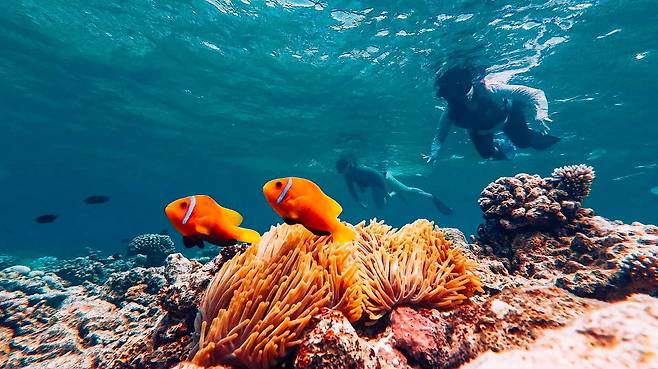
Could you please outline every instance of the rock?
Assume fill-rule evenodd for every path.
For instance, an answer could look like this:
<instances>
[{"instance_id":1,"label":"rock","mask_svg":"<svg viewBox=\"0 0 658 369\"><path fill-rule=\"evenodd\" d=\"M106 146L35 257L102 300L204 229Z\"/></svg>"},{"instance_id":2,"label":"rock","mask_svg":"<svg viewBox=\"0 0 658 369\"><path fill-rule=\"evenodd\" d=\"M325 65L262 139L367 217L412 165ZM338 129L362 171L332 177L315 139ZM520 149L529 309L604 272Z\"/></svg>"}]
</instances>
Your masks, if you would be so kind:
<instances>
[{"instance_id":1,"label":"rock","mask_svg":"<svg viewBox=\"0 0 658 369\"><path fill-rule=\"evenodd\" d=\"M175 252L174 243L168 235L150 234L143 234L145 235L140 235L131 240L128 246L128 253L127 251L128 256L141 254L146 256L146 262L145 266L162 266L167 256Z\"/></svg>"},{"instance_id":2,"label":"rock","mask_svg":"<svg viewBox=\"0 0 658 369\"><path fill-rule=\"evenodd\" d=\"M307 335L307 337L300 346L295 362L295 367L307 369L337 368L365 368L365 361L368 355L355 330L343 314L334 310L324 309L315 320L315 326Z\"/></svg>"},{"instance_id":3,"label":"rock","mask_svg":"<svg viewBox=\"0 0 658 369\"><path fill-rule=\"evenodd\" d=\"M33 278L39 278L44 276L45 274L45 272L44 271L36 270L37 271L32 271L28 273L28 277Z\"/></svg>"},{"instance_id":4,"label":"rock","mask_svg":"<svg viewBox=\"0 0 658 369\"><path fill-rule=\"evenodd\" d=\"M463 367L463 369L548 368L578 369L583 368L603 369L621 368L653 369L658 367L658 299L645 296L634 296L626 301L620 302L591 311L560 329L545 331L539 339L526 348L499 353L488 353Z\"/></svg>"},{"instance_id":5,"label":"rock","mask_svg":"<svg viewBox=\"0 0 658 369\"><path fill-rule=\"evenodd\" d=\"M163 274L163 268L144 268L139 267L123 272L113 273L107 280L104 285L107 289L106 299L117 304L128 302L137 302L142 305L147 306L153 305L157 303L157 297L160 290L165 284L166 280Z\"/></svg>"},{"instance_id":6,"label":"rock","mask_svg":"<svg viewBox=\"0 0 658 369\"><path fill-rule=\"evenodd\" d=\"M8 273L17 273L23 275L27 275L29 274L31 270L29 267L22 265L15 265L4 269L3 272Z\"/></svg>"},{"instance_id":7,"label":"rock","mask_svg":"<svg viewBox=\"0 0 658 369\"><path fill-rule=\"evenodd\" d=\"M294 362L294 368L301 369L353 369L357 368L372 369L392 369L396 368L411 369L403 355L391 346L390 331L373 338L360 336L344 315L340 311L324 308L313 320L305 333Z\"/></svg>"},{"instance_id":8,"label":"rock","mask_svg":"<svg viewBox=\"0 0 658 369\"><path fill-rule=\"evenodd\" d=\"M399 307L391 314L390 323L393 346L404 354L410 362L416 363L422 368L456 368L480 354L489 350L499 351L523 347L539 335L542 330L548 327L559 327L592 308L604 305L604 303L577 297L557 288L529 289L509 289L478 304L470 304L462 306L453 311L442 313L432 310L421 309L417 311L407 307Z\"/></svg>"},{"instance_id":9,"label":"rock","mask_svg":"<svg viewBox=\"0 0 658 369\"><path fill-rule=\"evenodd\" d=\"M171 368L174 369L235 369L234 367L226 365L216 365L211 367L207 367L199 366L195 364L188 362L182 362Z\"/></svg>"},{"instance_id":10,"label":"rock","mask_svg":"<svg viewBox=\"0 0 658 369\"><path fill-rule=\"evenodd\" d=\"M177 253L168 256L164 269L164 276L167 282L167 286L160 291L160 300L163 307L172 315L181 319L193 319L196 317L197 307L200 301L202 295L214 275L219 269L223 263L224 259L220 256L205 264L186 259L182 254Z\"/></svg>"}]
</instances>

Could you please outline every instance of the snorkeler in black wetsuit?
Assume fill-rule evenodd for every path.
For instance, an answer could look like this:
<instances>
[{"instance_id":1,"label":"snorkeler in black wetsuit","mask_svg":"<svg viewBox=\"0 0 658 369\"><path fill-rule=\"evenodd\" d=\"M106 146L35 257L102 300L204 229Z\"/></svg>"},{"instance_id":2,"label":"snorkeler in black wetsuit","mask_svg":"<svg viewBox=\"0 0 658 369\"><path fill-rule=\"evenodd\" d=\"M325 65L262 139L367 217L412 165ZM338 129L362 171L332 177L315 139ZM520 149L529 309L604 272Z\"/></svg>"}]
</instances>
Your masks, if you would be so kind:
<instances>
[{"instance_id":1,"label":"snorkeler in black wetsuit","mask_svg":"<svg viewBox=\"0 0 658 369\"><path fill-rule=\"evenodd\" d=\"M367 209L367 205L361 200L356 190L355 185L359 187L360 192L364 192L366 188L371 188L373 201L378 209L384 208L390 196L386 188L386 182L384 177L379 171L364 165L360 165L354 160L342 158L336 162L336 168L338 172L344 176L348 188L352 196L359 204L362 208Z\"/></svg>"},{"instance_id":2,"label":"snorkeler in black wetsuit","mask_svg":"<svg viewBox=\"0 0 658 369\"><path fill-rule=\"evenodd\" d=\"M367 205L362 202L356 190L355 185L359 187L360 192L364 192L365 188L371 188L373 200L378 209L383 208L392 196L397 196L406 202L405 195L417 195L421 197L429 198L440 212L444 214L452 214L453 210L442 202L439 198L419 188L407 186L398 180L388 171L384 174L370 167L358 164L355 160L341 158L336 163L336 167L339 173L344 176L347 186L351 194L361 207L367 210Z\"/></svg>"},{"instance_id":3,"label":"snorkeler in black wetsuit","mask_svg":"<svg viewBox=\"0 0 658 369\"><path fill-rule=\"evenodd\" d=\"M467 67L454 67L441 72L437 76L435 83L437 96L447 100L447 107L440 120L432 145L430 155L424 157L430 163L436 161L440 151L452 125L467 129L471 139L481 157L497 160L510 159L516 147L544 150L559 142L560 138L530 129L527 122L535 120L541 127L547 128L546 123L551 121L548 115L548 104L543 91L525 86L506 84L478 74L475 68ZM496 134L503 133L506 138Z\"/></svg>"}]
</instances>

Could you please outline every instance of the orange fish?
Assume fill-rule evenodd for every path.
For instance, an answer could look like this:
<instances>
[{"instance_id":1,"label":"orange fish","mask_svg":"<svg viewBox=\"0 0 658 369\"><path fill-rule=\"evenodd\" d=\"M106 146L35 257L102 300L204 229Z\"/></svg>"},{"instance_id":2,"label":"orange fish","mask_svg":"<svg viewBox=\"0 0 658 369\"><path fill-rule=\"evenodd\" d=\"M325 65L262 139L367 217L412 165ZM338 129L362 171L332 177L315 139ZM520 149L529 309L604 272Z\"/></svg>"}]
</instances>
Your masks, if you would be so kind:
<instances>
[{"instance_id":1,"label":"orange fish","mask_svg":"<svg viewBox=\"0 0 658 369\"><path fill-rule=\"evenodd\" d=\"M254 230L238 227L244 218L237 212L221 206L211 197L204 195L195 195L175 200L165 207L165 213L175 229L183 235L183 244L189 248L196 246L204 248L204 241L221 246L233 245L238 241L250 243L257 243L260 239L259 233Z\"/></svg>"},{"instance_id":2,"label":"orange fish","mask_svg":"<svg viewBox=\"0 0 658 369\"><path fill-rule=\"evenodd\" d=\"M332 235L336 242L346 242L355 240L355 232L337 218L342 211L342 207L334 200L328 196L313 182L304 178L288 177L268 181L263 188L263 192L269 204L282 219L288 224L301 224L315 235Z\"/></svg>"}]
</instances>

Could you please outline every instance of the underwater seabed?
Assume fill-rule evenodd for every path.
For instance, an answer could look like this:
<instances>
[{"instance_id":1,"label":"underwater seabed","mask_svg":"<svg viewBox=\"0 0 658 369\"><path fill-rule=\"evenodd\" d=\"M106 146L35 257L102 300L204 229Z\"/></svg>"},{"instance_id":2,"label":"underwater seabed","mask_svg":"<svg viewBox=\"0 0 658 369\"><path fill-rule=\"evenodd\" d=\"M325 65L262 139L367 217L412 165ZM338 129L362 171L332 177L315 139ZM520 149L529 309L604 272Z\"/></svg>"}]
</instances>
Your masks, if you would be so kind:
<instances>
[{"instance_id":1,"label":"underwater seabed","mask_svg":"<svg viewBox=\"0 0 658 369\"><path fill-rule=\"evenodd\" d=\"M280 225L273 227L256 246L238 245L192 260L178 253L167 235L142 235L131 241L126 257L91 255L70 260L40 258L17 266L18 260L5 256L0 259L0 368L274 368L499 368L503 367L564 368L658 368L658 226L610 221L581 206L589 193L594 176L593 168L581 165L558 168L548 177L523 174L498 179L483 190L479 203L485 219L470 243L458 229L442 229L423 219L396 230L375 220L356 225L357 241L339 244L327 236L314 236L300 226Z\"/></svg>"}]
</instances>

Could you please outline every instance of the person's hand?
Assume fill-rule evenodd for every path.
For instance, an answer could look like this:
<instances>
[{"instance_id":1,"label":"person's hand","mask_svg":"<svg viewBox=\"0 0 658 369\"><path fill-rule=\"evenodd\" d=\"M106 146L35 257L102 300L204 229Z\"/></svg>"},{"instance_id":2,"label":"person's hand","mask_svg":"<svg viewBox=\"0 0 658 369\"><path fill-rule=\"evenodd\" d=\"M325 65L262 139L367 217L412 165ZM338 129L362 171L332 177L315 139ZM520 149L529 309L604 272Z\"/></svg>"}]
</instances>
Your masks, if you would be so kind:
<instances>
[{"instance_id":1,"label":"person's hand","mask_svg":"<svg viewBox=\"0 0 658 369\"><path fill-rule=\"evenodd\" d=\"M549 128L548 123L552 123L552 119L548 116L548 113L544 111L539 111L541 112L538 112L535 118L536 123L542 132L542 133L546 134L549 130Z\"/></svg>"},{"instance_id":2,"label":"person's hand","mask_svg":"<svg viewBox=\"0 0 658 369\"><path fill-rule=\"evenodd\" d=\"M436 164L437 158L438 155L431 155L421 154L421 158L426 161L427 164L432 165Z\"/></svg>"},{"instance_id":3,"label":"person's hand","mask_svg":"<svg viewBox=\"0 0 658 369\"><path fill-rule=\"evenodd\" d=\"M441 143L436 141L432 142L431 150L429 155L423 154L421 154L421 158L426 161L427 164L432 165L436 164L442 145Z\"/></svg>"}]
</instances>

